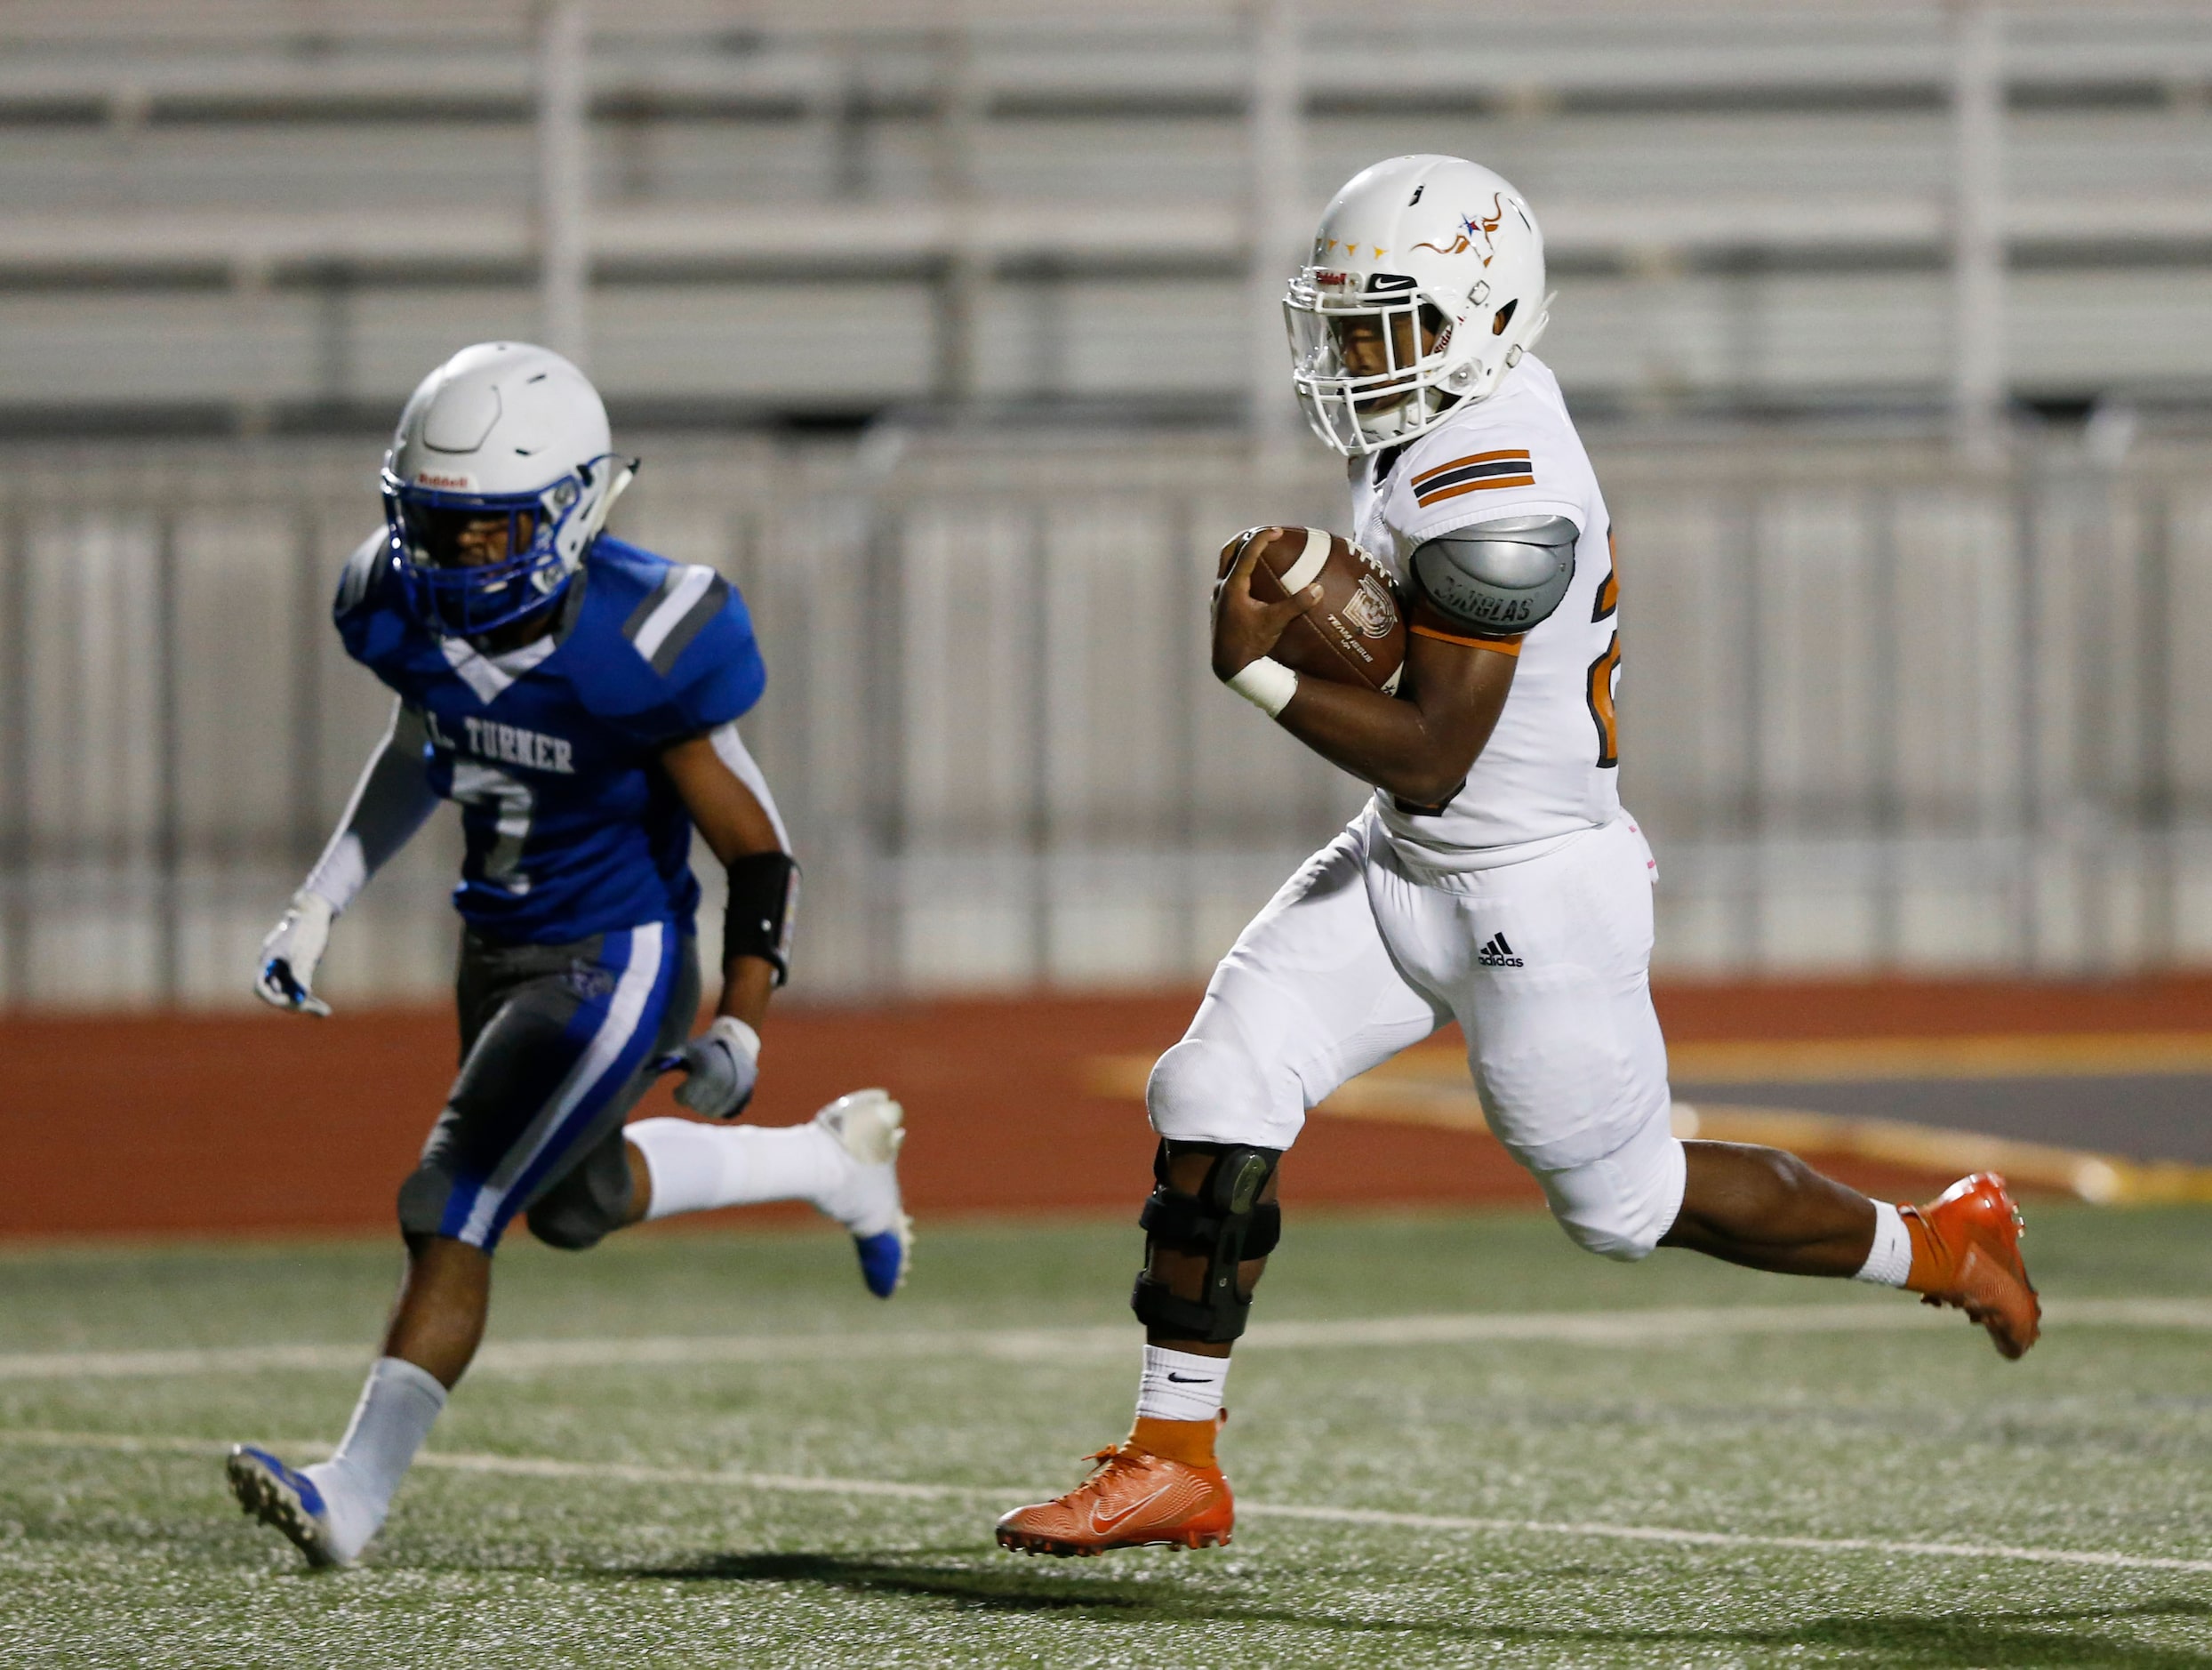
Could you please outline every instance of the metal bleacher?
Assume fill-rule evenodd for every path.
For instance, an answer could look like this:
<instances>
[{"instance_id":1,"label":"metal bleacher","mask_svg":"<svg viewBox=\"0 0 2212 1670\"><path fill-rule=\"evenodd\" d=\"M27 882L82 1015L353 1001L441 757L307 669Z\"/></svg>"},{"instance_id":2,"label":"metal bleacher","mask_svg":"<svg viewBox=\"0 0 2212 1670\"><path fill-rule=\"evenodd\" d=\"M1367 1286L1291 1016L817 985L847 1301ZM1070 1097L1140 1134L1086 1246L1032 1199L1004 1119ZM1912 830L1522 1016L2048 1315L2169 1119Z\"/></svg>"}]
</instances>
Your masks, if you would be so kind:
<instances>
[{"instance_id":1,"label":"metal bleacher","mask_svg":"<svg viewBox=\"0 0 2212 1670\"><path fill-rule=\"evenodd\" d=\"M17 0L0 13L0 1004L235 1003L257 938L334 816L385 706L322 623L334 566L373 522L378 438L421 373L469 340L536 336L585 359L645 470L621 531L739 579L762 625L772 683L751 728L809 865L805 992L1190 980L1358 791L1210 686L1198 651L1212 545L1241 524L1341 516L1334 461L1297 433L1275 299L1320 203L1360 165L1414 149L1474 155L1519 183L1544 222L1559 300L1543 348L1582 418L1623 536L1624 789L1660 848L1663 965L1712 970L1903 967L2114 970L2212 959L2212 678L2192 652L2212 616L2212 7L2017 0L1517 0L1350 10L1312 0L743 4L489 0ZM452 831L437 829L348 917L329 967L340 1000L423 996L445 977Z\"/></svg>"},{"instance_id":2,"label":"metal bleacher","mask_svg":"<svg viewBox=\"0 0 2212 1670\"><path fill-rule=\"evenodd\" d=\"M631 415L685 421L864 415L894 403L1079 402L1152 417L1233 414L1279 354L1252 313L1333 185L1381 153L1431 148L1478 156L1514 178L1539 208L1567 303L1548 351L1588 410L1928 405L1945 398L1967 350L2006 362L2008 391L2061 404L2111 394L2192 401L2212 388L2212 16L2200 5L1585 1L1342 10L1310 4L914 4L533 5L244 0L174 6L16 0L0 30L0 413L20 430L78 421L267 429L381 414L451 342L501 330L567 336ZM2008 291L1996 322L1960 293L1961 269L1994 259Z\"/></svg>"}]
</instances>

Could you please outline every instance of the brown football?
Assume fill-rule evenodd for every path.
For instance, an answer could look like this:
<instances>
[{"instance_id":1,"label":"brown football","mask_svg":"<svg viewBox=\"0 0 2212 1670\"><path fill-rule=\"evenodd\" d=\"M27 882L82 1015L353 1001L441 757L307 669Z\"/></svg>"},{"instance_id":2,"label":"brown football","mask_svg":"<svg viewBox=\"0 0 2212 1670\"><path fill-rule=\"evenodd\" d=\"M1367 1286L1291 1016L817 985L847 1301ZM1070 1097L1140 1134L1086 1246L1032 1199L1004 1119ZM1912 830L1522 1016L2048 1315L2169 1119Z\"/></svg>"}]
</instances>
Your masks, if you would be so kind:
<instances>
[{"instance_id":1,"label":"brown football","mask_svg":"<svg viewBox=\"0 0 2212 1670\"><path fill-rule=\"evenodd\" d=\"M1262 541L1252 577L1253 595L1262 602L1276 602L1310 583L1320 584L1321 602L1289 625L1273 653L1274 658L1301 674L1395 694L1406 654L1406 630L1388 573L1373 556L1338 535L1307 527L1262 527L1233 540L1224 552L1222 571L1225 574L1251 541Z\"/></svg>"}]
</instances>

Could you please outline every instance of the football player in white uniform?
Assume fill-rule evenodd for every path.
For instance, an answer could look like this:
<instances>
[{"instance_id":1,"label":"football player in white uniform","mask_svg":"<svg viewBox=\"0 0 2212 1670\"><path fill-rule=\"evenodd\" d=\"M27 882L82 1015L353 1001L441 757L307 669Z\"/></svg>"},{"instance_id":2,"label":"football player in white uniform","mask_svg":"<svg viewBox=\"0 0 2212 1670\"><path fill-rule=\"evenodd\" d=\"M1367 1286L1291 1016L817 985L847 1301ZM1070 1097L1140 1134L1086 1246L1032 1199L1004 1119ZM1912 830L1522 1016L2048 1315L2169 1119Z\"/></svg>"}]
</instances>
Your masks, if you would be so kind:
<instances>
[{"instance_id":1,"label":"football player in white uniform","mask_svg":"<svg viewBox=\"0 0 2212 1670\"><path fill-rule=\"evenodd\" d=\"M1554 376L1530 351L1548 320L1542 240L1533 213L1503 178L1457 157L1410 155L1367 168L1336 194L1286 301L1296 388L1314 431L1348 460L1353 540L1389 567L1407 607L1408 652L1397 696L1294 674L1269 654L1318 589L1262 604L1248 584L1261 541L1248 539L1215 594L1214 671L1316 751L1377 789L1372 804L1283 887L1222 959L1187 1035L1157 1063L1147 1097L1159 1144L1134 1307L1148 1333L1134 1427L1072 1492L1001 1518L999 1542L1024 1552L1078 1554L1147 1543L1204 1546L1230 1539L1234 1504L1213 1452L1230 1351L1280 1226L1275 1169L1312 1107L1345 1081L1456 1019L1490 1128L1542 1186L1555 1218L1581 1248L1623 1261L1678 1246L1766 1271L1863 1279L1964 1309L2010 1358L2034 1344L2040 1310L2017 1252L2018 1216L1999 1177L1977 1174L1924 1208L1875 1202L1775 1149L1678 1139L1671 1131L1664 1045L1648 992L1655 863L1618 797L1615 709L1620 594L1607 507Z\"/></svg>"}]
</instances>

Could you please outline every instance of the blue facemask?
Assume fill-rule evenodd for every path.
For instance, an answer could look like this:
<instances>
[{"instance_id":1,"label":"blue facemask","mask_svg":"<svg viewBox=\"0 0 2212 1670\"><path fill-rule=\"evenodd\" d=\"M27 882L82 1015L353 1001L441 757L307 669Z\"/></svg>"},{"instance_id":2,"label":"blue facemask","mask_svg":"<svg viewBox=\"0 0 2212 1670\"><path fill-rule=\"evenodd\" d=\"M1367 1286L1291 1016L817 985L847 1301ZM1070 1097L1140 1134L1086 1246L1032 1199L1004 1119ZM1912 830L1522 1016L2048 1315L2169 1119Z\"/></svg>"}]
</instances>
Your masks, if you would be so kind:
<instances>
[{"instance_id":1,"label":"blue facemask","mask_svg":"<svg viewBox=\"0 0 2212 1670\"><path fill-rule=\"evenodd\" d=\"M390 546L410 609L427 630L443 635L475 638L550 607L565 592L573 574L560 555L560 537L584 502L594 474L609 462L600 458L540 489L525 494L487 494L409 485L385 470L381 482ZM507 556L493 562L464 566L459 537L467 525L501 517L507 518Z\"/></svg>"}]
</instances>

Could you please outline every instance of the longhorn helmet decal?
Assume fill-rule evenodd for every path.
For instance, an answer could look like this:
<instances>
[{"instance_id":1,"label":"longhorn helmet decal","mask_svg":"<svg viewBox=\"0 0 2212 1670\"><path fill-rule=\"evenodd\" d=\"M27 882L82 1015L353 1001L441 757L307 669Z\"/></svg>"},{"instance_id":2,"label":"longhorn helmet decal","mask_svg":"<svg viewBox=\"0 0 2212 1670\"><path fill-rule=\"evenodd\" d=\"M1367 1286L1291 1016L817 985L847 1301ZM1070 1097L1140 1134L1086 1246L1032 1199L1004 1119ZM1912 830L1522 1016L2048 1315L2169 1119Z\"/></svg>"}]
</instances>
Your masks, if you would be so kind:
<instances>
[{"instance_id":1,"label":"longhorn helmet decal","mask_svg":"<svg viewBox=\"0 0 2212 1670\"><path fill-rule=\"evenodd\" d=\"M1445 255L1461 254L1476 248L1479 240L1483 247L1480 258L1485 268L1489 265L1495 256L1494 236L1504 221L1506 213L1503 205L1502 193L1494 194L1493 212L1488 215L1462 215L1459 231L1449 246L1425 241L1412 245L1415 249L1430 249Z\"/></svg>"}]
</instances>

